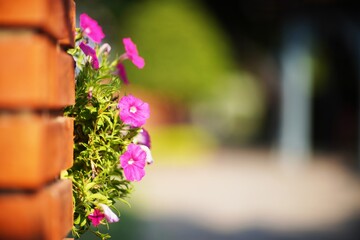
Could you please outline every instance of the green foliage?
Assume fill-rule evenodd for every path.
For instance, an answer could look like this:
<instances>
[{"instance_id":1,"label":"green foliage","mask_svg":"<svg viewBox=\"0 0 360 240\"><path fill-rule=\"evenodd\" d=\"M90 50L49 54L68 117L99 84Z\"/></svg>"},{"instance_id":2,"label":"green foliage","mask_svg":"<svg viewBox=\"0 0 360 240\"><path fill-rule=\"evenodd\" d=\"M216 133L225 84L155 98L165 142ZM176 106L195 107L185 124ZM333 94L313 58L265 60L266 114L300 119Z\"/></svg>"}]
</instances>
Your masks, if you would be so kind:
<instances>
[{"instance_id":1,"label":"green foliage","mask_svg":"<svg viewBox=\"0 0 360 240\"><path fill-rule=\"evenodd\" d=\"M170 96L176 97L185 103L191 103L212 98L215 92L222 91L222 86L228 74L233 68L233 63L228 41L217 24L197 1L173 0L169 1L149 0L136 4L125 13L119 22L123 36L131 36L139 45L141 54L148 62L148 68L138 71L127 62L128 76L132 79L141 78L141 85L149 89L154 89Z\"/></svg>"},{"instance_id":2,"label":"green foliage","mask_svg":"<svg viewBox=\"0 0 360 240\"><path fill-rule=\"evenodd\" d=\"M198 103L193 106L192 112L195 122L209 129L217 136L217 140L221 141L227 145L239 145L250 144L256 141L261 129L265 113L266 101L263 87L260 81L251 74L242 70L230 77L223 84L223 92L218 92L212 100ZM224 96L224 92L226 92L226 96Z\"/></svg>"},{"instance_id":3,"label":"green foliage","mask_svg":"<svg viewBox=\"0 0 360 240\"><path fill-rule=\"evenodd\" d=\"M119 117L119 113L117 106L121 82L115 71L116 61L110 63L107 52L100 54L97 45L94 50L102 56L99 70L94 70L86 57L78 47L68 52L74 56L78 72L76 77L75 96L75 105L65 108L65 116L74 118L74 163L72 168L68 169L64 176L72 180L73 184L74 221L73 232L74 237L78 238L82 234L90 229L93 233L102 239L106 239L110 237L108 234L101 233L98 228L92 226L88 216L101 203L112 207L116 201L126 202L126 198L131 191L132 185L124 178L123 171L119 166L119 157L125 150L127 145L132 142L133 138L138 132L139 128L130 128L122 123Z\"/></svg>"}]
</instances>

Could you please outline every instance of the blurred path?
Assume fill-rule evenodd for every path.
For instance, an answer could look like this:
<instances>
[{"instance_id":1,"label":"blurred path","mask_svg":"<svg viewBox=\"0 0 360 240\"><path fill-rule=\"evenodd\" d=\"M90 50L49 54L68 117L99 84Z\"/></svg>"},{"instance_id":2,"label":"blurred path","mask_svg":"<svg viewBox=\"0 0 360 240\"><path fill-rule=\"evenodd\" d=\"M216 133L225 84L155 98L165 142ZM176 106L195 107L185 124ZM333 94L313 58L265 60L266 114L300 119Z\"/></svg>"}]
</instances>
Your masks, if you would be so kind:
<instances>
[{"instance_id":1,"label":"blurred path","mask_svg":"<svg viewBox=\"0 0 360 240\"><path fill-rule=\"evenodd\" d=\"M133 198L133 209L137 209L143 220L150 223L163 222L159 229L169 229L173 226L173 232L181 226L180 221L194 228L207 229L215 234L228 234L255 229L268 229L279 232L290 232L327 231L335 229L354 217L360 216L360 182L358 178L335 162L339 159L327 157L313 159L311 164L300 169L284 169L267 151L227 151L223 150L205 158L209 161L195 161L194 165L176 166L156 164L147 168L148 173L142 182L136 185L136 191ZM195 238L182 238L185 239L202 239L200 235ZM156 226L149 227L157 229Z\"/></svg>"}]
</instances>

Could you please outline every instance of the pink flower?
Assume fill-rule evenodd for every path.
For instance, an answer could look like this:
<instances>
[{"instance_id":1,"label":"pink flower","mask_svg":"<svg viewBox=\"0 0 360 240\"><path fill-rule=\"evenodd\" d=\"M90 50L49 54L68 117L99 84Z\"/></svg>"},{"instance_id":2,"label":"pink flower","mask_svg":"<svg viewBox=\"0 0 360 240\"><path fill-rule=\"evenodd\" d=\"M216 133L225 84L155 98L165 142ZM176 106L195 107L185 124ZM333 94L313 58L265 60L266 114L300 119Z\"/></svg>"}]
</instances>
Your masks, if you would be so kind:
<instances>
[{"instance_id":1,"label":"pink flower","mask_svg":"<svg viewBox=\"0 0 360 240\"><path fill-rule=\"evenodd\" d=\"M104 204L99 204L99 205L103 210L105 217L107 221L107 222L111 223L118 222L119 220L119 218L115 215L117 214L114 214L108 206Z\"/></svg>"},{"instance_id":2,"label":"pink flower","mask_svg":"<svg viewBox=\"0 0 360 240\"><path fill-rule=\"evenodd\" d=\"M132 144L129 144L127 150L124 154L120 156L120 164L123 169L124 169L125 178L129 181L139 181L144 177L145 173L144 166L145 168L146 158L147 156L145 151L142 150L138 145L134 144L130 143Z\"/></svg>"},{"instance_id":3,"label":"pink flower","mask_svg":"<svg viewBox=\"0 0 360 240\"><path fill-rule=\"evenodd\" d=\"M92 223L95 227L99 225L102 219L104 219L105 215L98 209L96 209L89 215L88 216L88 217L91 221Z\"/></svg>"},{"instance_id":4,"label":"pink flower","mask_svg":"<svg viewBox=\"0 0 360 240\"><path fill-rule=\"evenodd\" d=\"M99 62L94 49L87 45L83 42L81 42L79 46L82 51L83 51L86 56L90 56L90 61L93 68L93 69L97 70L99 67Z\"/></svg>"},{"instance_id":5,"label":"pink flower","mask_svg":"<svg viewBox=\"0 0 360 240\"><path fill-rule=\"evenodd\" d=\"M125 52L125 57L131 60L135 66L142 70L143 66L144 68L145 62L143 58L139 56L138 52L137 47L132 41L131 38L123 38L123 43L125 48L126 54Z\"/></svg>"},{"instance_id":6,"label":"pink flower","mask_svg":"<svg viewBox=\"0 0 360 240\"><path fill-rule=\"evenodd\" d=\"M96 43L100 43L105 36L102 30L102 29L94 19L90 18L87 14L84 13L80 15L80 26L84 34L90 38Z\"/></svg>"},{"instance_id":7,"label":"pink flower","mask_svg":"<svg viewBox=\"0 0 360 240\"><path fill-rule=\"evenodd\" d=\"M124 64L120 62L117 64L118 74L123 82L125 83L123 84L129 84L129 80L128 82L127 76L124 65L122 65Z\"/></svg>"},{"instance_id":8,"label":"pink flower","mask_svg":"<svg viewBox=\"0 0 360 240\"><path fill-rule=\"evenodd\" d=\"M128 95L121 98L118 104L118 108L120 109L119 115L121 120L126 124L130 125L132 127L140 127L145 124L146 120L149 118L150 114L149 106L148 103L145 103L139 99L131 95Z\"/></svg>"},{"instance_id":9,"label":"pink flower","mask_svg":"<svg viewBox=\"0 0 360 240\"><path fill-rule=\"evenodd\" d=\"M141 129L140 129L139 133L134 137L133 142L133 143L138 144L144 145L148 147L150 150L151 146L151 143L150 136L148 132L148 131L143 128Z\"/></svg>"}]
</instances>

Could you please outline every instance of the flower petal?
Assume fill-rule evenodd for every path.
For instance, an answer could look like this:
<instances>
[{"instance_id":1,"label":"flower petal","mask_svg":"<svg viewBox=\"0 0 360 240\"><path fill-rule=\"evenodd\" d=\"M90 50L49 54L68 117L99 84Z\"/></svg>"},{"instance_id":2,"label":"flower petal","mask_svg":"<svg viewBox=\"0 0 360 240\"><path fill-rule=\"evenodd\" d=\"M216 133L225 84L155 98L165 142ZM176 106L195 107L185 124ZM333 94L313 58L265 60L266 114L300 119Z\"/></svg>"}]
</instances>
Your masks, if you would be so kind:
<instances>
[{"instance_id":1,"label":"flower petal","mask_svg":"<svg viewBox=\"0 0 360 240\"><path fill-rule=\"evenodd\" d=\"M125 178L129 181L139 181L144 177L145 173L144 166L145 168L146 160L146 152L139 147L138 145L132 143L130 144L129 144L125 153L120 156L120 164L124 171ZM131 164L129 161L132 160Z\"/></svg>"},{"instance_id":2,"label":"flower petal","mask_svg":"<svg viewBox=\"0 0 360 240\"><path fill-rule=\"evenodd\" d=\"M152 164L154 161L152 156L151 151L147 146L143 145L138 145L142 148L141 149L145 151L146 155L146 160L147 164Z\"/></svg>"},{"instance_id":3,"label":"flower petal","mask_svg":"<svg viewBox=\"0 0 360 240\"><path fill-rule=\"evenodd\" d=\"M151 141L150 136L148 132L148 131L143 128L142 128L138 134L134 137L133 142L133 143L138 144L144 145L148 147L150 150L151 146Z\"/></svg>"},{"instance_id":4,"label":"flower petal","mask_svg":"<svg viewBox=\"0 0 360 240\"><path fill-rule=\"evenodd\" d=\"M133 57L132 60L133 64L140 69L141 69L145 66L145 62L143 58L137 55Z\"/></svg>"},{"instance_id":5,"label":"flower petal","mask_svg":"<svg viewBox=\"0 0 360 240\"><path fill-rule=\"evenodd\" d=\"M141 69L144 67L145 63L144 59L140 56L139 55L136 44L133 43L131 39L132 38L123 38L123 42L126 53L126 57L131 60L134 65L140 69Z\"/></svg>"},{"instance_id":6,"label":"flower petal","mask_svg":"<svg viewBox=\"0 0 360 240\"><path fill-rule=\"evenodd\" d=\"M118 216L113 212L112 211L107 205L103 204L99 204L99 205L103 210L105 217L107 221L107 222L111 223L118 222L119 220Z\"/></svg>"},{"instance_id":7,"label":"flower petal","mask_svg":"<svg viewBox=\"0 0 360 240\"><path fill-rule=\"evenodd\" d=\"M137 167L138 166L131 165L124 169L124 172L125 176L128 181L139 181L143 178L145 174L145 170Z\"/></svg>"},{"instance_id":8,"label":"flower petal","mask_svg":"<svg viewBox=\"0 0 360 240\"><path fill-rule=\"evenodd\" d=\"M96 43L100 43L105 36L102 30L101 26L98 25L97 21L96 21L87 15L87 14L84 13L80 15L80 26L83 31L83 33L93 40Z\"/></svg>"},{"instance_id":9,"label":"flower petal","mask_svg":"<svg viewBox=\"0 0 360 240\"><path fill-rule=\"evenodd\" d=\"M96 209L89 215L88 216L88 217L91 221L94 226L96 227L100 224L101 220L106 216L98 209Z\"/></svg>"},{"instance_id":10,"label":"flower petal","mask_svg":"<svg viewBox=\"0 0 360 240\"><path fill-rule=\"evenodd\" d=\"M124 64L123 64L119 62L117 65L118 73L121 79L124 83L125 84L129 84L129 83L125 69L125 68Z\"/></svg>"},{"instance_id":11,"label":"flower petal","mask_svg":"<svg viewBox=\"0 0 360 240\"><path fill-rule=\"evenodd\" d=\"M99 63L98 59L96 55L96 51L92 48L83 42L82 41L79 45L80 49L83 51L86 56L90 56L91 58L91 60L90 61L93 68L93 69L97 70L99 67Z\"/></svg>"},{"instance_id":12,"label":"flower petal","mask_svg":"<svg viewBox=\"0 0 360 240\"><path fill-rule=\"evenodd\" d=\"M136 98L131 95L129 95L121 98L118 105L118 108L120 108L119 115L120 115L120 119L126 124L130 125L132 127L140 127L145 124L150 115L149 105ZM131 111L132 106L133 107L137 108L135 112Z\"/></svg>"}]
</instances>

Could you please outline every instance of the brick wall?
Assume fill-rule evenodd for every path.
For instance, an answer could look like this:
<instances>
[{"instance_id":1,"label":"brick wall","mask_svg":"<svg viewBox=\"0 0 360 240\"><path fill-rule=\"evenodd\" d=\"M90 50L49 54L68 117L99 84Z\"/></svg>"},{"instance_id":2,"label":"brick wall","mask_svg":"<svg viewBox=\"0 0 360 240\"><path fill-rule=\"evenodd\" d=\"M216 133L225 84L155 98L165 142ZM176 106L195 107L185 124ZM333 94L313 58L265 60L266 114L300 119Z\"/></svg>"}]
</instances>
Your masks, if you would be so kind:
<instances>
[{"instance_id":1,"label":"brick wall","mask_svg":"<svg viewBox=\"0 0 360 240\"><path fill-rule=\"evenodd\" d=\"M74 86L74 63L72 57L66 53L66 49L74 45L75 18L75 4L73 0L0 0L0 157L0 239L63 239L72 228L72 190L70 181L59 179L61 171L71 167L73 158L73 119L63 117L62 110L65 106L74 104L75 93Z\"/></svg>"}]
</instances>

